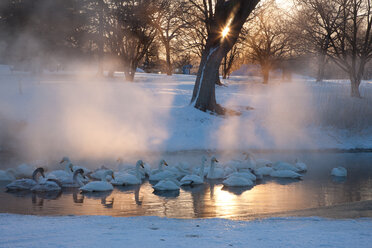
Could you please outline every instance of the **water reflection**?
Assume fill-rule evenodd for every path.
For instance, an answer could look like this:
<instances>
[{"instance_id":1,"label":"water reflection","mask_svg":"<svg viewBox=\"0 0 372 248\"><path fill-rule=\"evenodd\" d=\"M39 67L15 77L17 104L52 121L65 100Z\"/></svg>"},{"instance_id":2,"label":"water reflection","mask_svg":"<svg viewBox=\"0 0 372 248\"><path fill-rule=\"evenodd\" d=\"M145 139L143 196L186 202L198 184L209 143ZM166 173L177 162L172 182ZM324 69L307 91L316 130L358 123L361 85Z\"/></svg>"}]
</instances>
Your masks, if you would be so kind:
<instances>
[{"instance_id":1,"label":"water reflection","mask_svg":"<svg viewBox=\"0 0 372 248\"><path fill-rule=\"evenodd\" d=\"M82 215L102 215L125 216L150 215L185 218L223 217L228 218L258 216L256 215L323 206L329 206L334 204L364 200L372 200L372 168L370 164L372 154L352 155L354 154L340 155L333 154L317 157L309 156L301 159L307 162L309 170L305 175L303 180L281 179L273 179L265 178L252 187L245 188L225 187L221 184L221 180L208 180L204 185L184 186L179 190L172 192L154 192L150 183L146 182L140 186L134 186L116 187L113 192L93 193L86 193L82 194L76 189L65 190L61 193L36 194L29 192L5 192L4 188L5 184L0 185L0 212L46 215L65 215L69 214ZM346 180L334 180L329 173L334 164L348 167L349 174Z\"/></svg>"}]
</instances>

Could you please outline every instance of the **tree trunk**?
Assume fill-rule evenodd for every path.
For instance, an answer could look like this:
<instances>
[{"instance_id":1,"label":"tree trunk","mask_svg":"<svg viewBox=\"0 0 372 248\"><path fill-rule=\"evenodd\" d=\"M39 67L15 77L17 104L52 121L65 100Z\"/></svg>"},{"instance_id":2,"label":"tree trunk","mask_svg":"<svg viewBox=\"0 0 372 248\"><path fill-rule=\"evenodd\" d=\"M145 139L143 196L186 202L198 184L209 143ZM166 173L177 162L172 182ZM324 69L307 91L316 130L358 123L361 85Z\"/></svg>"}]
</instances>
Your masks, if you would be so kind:
<instances>
[{"instance_id":1,"label":"tree trunk","mask_svg":"<svg viewBox=\"0 0 372 248\"><path fill-rule=\"evenodd\" d=\"M263 80L263 84L268 84L269 78L269 74L270 70L269 69L264 67L262 70Z\"/></svg>"},{"instance_id":2,"label":"tree trunk","mask_svg":"<svg viewBox=\"0 0 372 248\"><path fill-rule=\"evenodd\" d=\"M222 81L221 83L219 72L219 68L216 72L216 85L221 86L223 86Z\"/></svg>"},{"instance_id":3,"label":"tree trunk","mask_svg":"<svg viewBox=\"0 0 372 248\"><path fill-rule=\"evenodd\" d=\"M166 55L166 65L167 75L172 75L173 70L172 67L170 53L170 47L169 42L165 45Z\"/></svg>"},{"instance_id":4,"label":"tree trunk","mask_svg":"<svg viewBox=\"0 0 372 248\"><path fill-rule=\"evenodd\" d=\"M318 60L318 68L317 73L316 82L322 82L324 78L325 71L326 59L326 54L323 52L319 55Z\"/></svg>"},{"instance_id":5,"label":"tree trunk","mask_svg":"<svg viewBox=\"0 0 372 248\"><path fill-rule=\"evenodd\" d=\"M223 50L218 47L206 49L208 56L206 56L204 65L201 64L201 72L198 87L199 85L198 95L196 96L196 100L195 107L203 111L209 111L214 112L218 114L224 114L224 110L221 106L217 104L215 94L215 85L217 82L217 76L221 61L224 55Z\"/></svg>"},{"instance_id":6,"label":"tree trunk","mask_svg":"<svg viewBox=\"0 0 372 248\"><path fill-rule=\"evenodd\" d=\"M358 77L352 77L351 82L351 97L354 97L361 98L361 97L360 93L359 88L361 81L362 80Z\"/></svg>"},{"instance_id":7,"label":"tree trunk","mask_svg":"<svg viewBox=\"0 0 372 248\"><path fill-rule=\"evenodd\" d=\"M98 69L97 73L99 76L103 76L103 65L104 47L104 34L103 36L104 28L104 21L103 10L104 6L103 0L99 0L98 2L99 8L99 17L98 36Z\"/></svg>"}]
</instances>

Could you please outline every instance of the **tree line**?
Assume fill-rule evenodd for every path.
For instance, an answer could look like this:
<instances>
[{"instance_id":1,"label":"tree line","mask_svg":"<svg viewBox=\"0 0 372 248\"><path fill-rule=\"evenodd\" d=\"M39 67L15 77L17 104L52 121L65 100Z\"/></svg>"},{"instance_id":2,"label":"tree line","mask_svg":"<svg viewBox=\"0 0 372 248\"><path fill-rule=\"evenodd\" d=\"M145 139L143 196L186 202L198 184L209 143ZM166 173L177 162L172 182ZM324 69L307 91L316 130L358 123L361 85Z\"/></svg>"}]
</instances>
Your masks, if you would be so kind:
<instances>
[{"instance_id":1,"label":"tree line","mask_svg":"<svg viewBox=\"0 0 372 248\"><path fill-rule=\"evenodd\" d=\"M220 73L226 79L233 69L244 63L251 63L259 65L264 83L268 83L270 70L281 69L284 75L296 70L296 66L302 58L316 58L318 67L316 75L317 82L324 80L326 63L332 63L349 76L351 83L351 96L360 97L359 86L363 77L370 72L372 53L372 19L371 0L294 0L294 6L289 10L281 9L274 0L259 1L255 0L124 0L2 0L0 4L0 50L2 63L29 66L28 70L38 73L44 66L51 65L50 59L55 57L93 60L98 66L97 73L102 76L105 69L111 77L116 69L124 72L127 80L133 81L137 67L150 71L157 68L170 75L178 68L190 64L195 60L199 62L197 77L191 102L199 109L221 113L225 110L216 103L214 89L215 85L220 83Z\"/></svg>"}]
</instances>

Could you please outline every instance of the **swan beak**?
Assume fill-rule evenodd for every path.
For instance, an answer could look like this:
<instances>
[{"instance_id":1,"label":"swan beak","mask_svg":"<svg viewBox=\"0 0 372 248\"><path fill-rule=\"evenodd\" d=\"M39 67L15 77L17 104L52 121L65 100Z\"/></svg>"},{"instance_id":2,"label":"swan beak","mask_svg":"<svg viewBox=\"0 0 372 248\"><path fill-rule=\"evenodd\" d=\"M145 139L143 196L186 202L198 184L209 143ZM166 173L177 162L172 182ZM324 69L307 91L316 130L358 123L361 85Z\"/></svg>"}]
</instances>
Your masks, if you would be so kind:
<instances>
[{"instance_id":1,"label":"swan beak","mask_svg":"<svg viewBox=\"0 0 372 248\"><path fill-rule=\"evenodd\" d=\"M114 174L112 174L112 177L115 181L115 177Z\"/></svg>"},{"instance_id":2,"label":"swan beak","mask_svg":"<svg viewBox=\"0 0 372 248\"><path fill-rule=\"evenodd\" d=\"M66 161L63 159L60 161L60 164Z\"/></svg>"},{"instance_id":3,"label":"swan beak","mask_svg":"<svg viewBox=\"0 0 372 248\"><path fill-rule=\"evenodd\" d=\"M214 159L215 162L220 162L216 159Z\"/></svg>"},{"instance_id":4,"label":"swan beak","mask_svg":"<svg viewBox=\"0 0 372 248\"><path fill-rule=\"evenodd\" d=\"M139 165L143 168L144 168L144 164L142 163Z\"/></svg>"},{"instance_id":5,"label":"swan beak","mask_svg":"<svg viewBox=\"0 0 372 248\"><path fill-rule=\"evenodd\" d=\"M164 164L165 166L169 166L168 165L165 161Z\"/></svg>"}]
</instances>

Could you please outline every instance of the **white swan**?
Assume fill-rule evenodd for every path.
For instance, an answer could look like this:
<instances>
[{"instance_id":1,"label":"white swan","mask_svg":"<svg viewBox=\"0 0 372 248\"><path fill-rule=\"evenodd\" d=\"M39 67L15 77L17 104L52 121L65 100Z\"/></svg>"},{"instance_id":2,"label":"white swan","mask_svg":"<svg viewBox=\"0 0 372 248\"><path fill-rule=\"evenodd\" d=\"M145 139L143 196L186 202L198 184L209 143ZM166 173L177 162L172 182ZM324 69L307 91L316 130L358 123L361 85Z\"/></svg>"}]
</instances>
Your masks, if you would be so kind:
<instances>
[{"instance_id":1,"label":"white swan","mask_svg":"<svg viewBox=\"0 0 372 248\"><path fill-rule=\"evenodd\" d=\"M91 173L90 172L89 177L91 177L93 179L97 180L101 180L104 174L108 172L109 171L113 171L109 169L102 165L101 168L97 169Z\"/></svg>"},{"instance_id":2,"label":"white swan","mask_svg":"<svg viewBox=\"0 0 372 248\"><path fill-rule=\"evenodd\" d=\"M16 177L19 178L32 178L33 172L34 174L35 169L34 167L24 163L19 165L16 168Z\"/></svg>"},{"instance_id":3,"label":"white swan","mask_svg":"<svg viewBox=\"0 0 372 248\"><path fill-rule=\"evenodd\" d=\"M299 168L299 172L306 172L307 170L307 165L304 163L297 160L299 159L296 159L295 162L295 166L298 170Z\"/></svg>"},{"instance_id":4,"label":"white swan","mask_svg":"<svg viewBox=\"0 0 372 248\"><path fill-rule=\"evenodd\" d=\"M144 163L142 160L138 160L135 167L135 175L128 173L121 173L116 172L115 175L115 179L112 180L111 183L116 186L133 185L137 185L142 183L142 181L140 172L140 168L144 168Z\"/></svg>"},{"instance_id":5,"label":"white swan","mask_svg":"<svg viewBox=\"0 0 372 248\"><path fill-rule=\"evenodd\" d=\"M332 176L341 177L345 177L347 176L347 172L346 168L342 167L337 167L332 169L331 174Z\"/></svg>"},{"instance_id":6,"label":"white swan","mask_svg":"<svg viewBox=\"0 0 372 248\"><path fill-rule=\"evenodd\" d=\"M274 169L278 171L279 170L290 170L296 172L300 172L300 170L293 165L289 163L281 161L277 161L279 162L276 162L273 166Z\"/></svg>"},{"instance_id":7,"label":"white swan","mask_svg":"<svg viewBox=\"0 0 372 248\"><path fill-rule=\"evenodd\" d=\"M181 185L192 185L203 184L204 182L204 171L205 163L207 160L205 156L203 156L202 159L202 163L199 169L198 174L193 174L184 176L180 181Z\"/></svg>"},{"instance_id":8,"label":"white swan","mask_svg":"<svg viewBox=\"0 0 372 248\"><path fill-rule=\"evenodd\" d=\"M106 170L101 176L101 181L94 181L90 182L79 189L83 192L96 192L109 191L113 190L113 188L112 184L107 181L109 176L113 179L116 179L112 170Z\"/></svg>"},{"instance_id":9,"label":"white swan","mask_svg":"<svg viewBox=\"0 0 372 248\"><path fill-rule=\"evenodd\" d=\"M203 171L203 175L200 175L201 167L197 167L193 168L193 174L194 174L205 177L207 176L209 169L209 165L207 168L205 165L206 161L207 163L207 158L206 156L202 156L202 163L204 167Z\"/></svg>"},{"instance_id":10,"label":"white swan","mask_svg":"<svg viewBox=\"0 0 372 248\"><path fill-rule=\"evenodd\" d=\"M19 179L14 181L6 186L7 190L11 191L22 190L29 190L36 185L39 181L37 177L38 173L39 174L44 178L45 178L44 171L44 169L40 167L35 170L34 171L32 175L32 179L28 178Z\"/></svg>"},{"instance_id":11,"label":"white swan","mask_svg":"<svg viewBox=\"0 0 372 248\"><path fill-rule=\"evenodd\" d=\"M82 169L83 170L83 174L78 173L80 174L78 175L82 175L86 176L92 172L91 170L83 166L74 165L73 163L72 170L75 171L79 169ZM72 163L69 157L65 156L65 158L64 156L60 162L60 164L65 164L63 163L71 164L72 164Z\"/></svg>"},{"instance_id":12,"label":"white swan","mask_svg":"<svg viewBox=\"0 0 372 248\"><path fill-rule=\"evenodd\" d=\"M118 165L117 166L119 173L124 173L124 174L128 173L133 175L136 176L137 174L137 170L135 169L133 169L133 164L125 163L124 163L122 158L119 157L117 160ZM138 172L140 173L141 180L145 178L147 174L151 174L148 172L152 170L149 170L149 166L150 165L146 164L146 169L143 168L145 168L145 164L144 162L143 167L141 166Z\"/></svg>"},{"instance_id":13,"label":"white swan","mask_svg":"<svg viewBox=\"0 0 372 248\"><path fill-rule=\"evenodd\" d=\"M164 169L164 166L168 166L168 164L164 161L166 160L161 160L159 164L159 168L157 170L153 170L153 171L149 178L150 181L158 181L169 178L176 178L180 175L173 173L175 172Z\"/></svg>"},{"instance_id":14,"label":"white swan","mask_svg":"<svg viewBox=\"0 0 372 248\"><path fill-rule=\"evenodd\" d=\"M271 167L273 165L272 161L265 159L257 159L255 160L256 164L256 167L257 169L263 167Z\"/></svg>"},{"instance_id":15,"label":"white swan","mask_svg":"<svg viewBox=\"0 0 372 248\"><path fill-rule=\"evenodd\" d=\"M231 173L228 177L233 176L243 177L252 181L256 181L257 177L249 171L246 171L242 172L235 172Z\"/></svg>"},{"instance_id":16,"label":"white swan","mask_svg":"<svg viewBox=\"0 0 372 248\"><path fill-rule=\"evenodd\" d=\"M49 179L55 179L59 181L60 182L70 181L71 178L73 174L73 165L69 162L64 164L64 170L56 170L49 173L47 173L46 177Z\"/></svg>"},{"instance_id":17,"label":"white swan","mask_svg":"<svg viewBox=\"0 0 372 248\"><path fill-rule=\"evenodd\" d=\"M222 182L224 186L237 187L251 186L254 184L252 180L248 179L247 177L241 176L237 174L235 174L228 177Z\"/></svg>"},{"instance_id":18,"label":"white swan","mask_svg":"<svg viewBox=\"0 0 372 248\"><path fill-rule=\"evenodd\" d=\"M158 183L153 186L154 190L159 191L170 191L179 190L180 188L180 184L176 179L172 178L167 178L169 179L164 179L159 181Z\"/></svg>"},{"instance_id":19,"label":"white swan","mask_svg":"<svg viewBox=\"0 0 372 248\"><path fill-rule=\"evenodd\" d=\"M275 170L271 167L260 167L254 170L255 175L259 176L260 177L266 176L270 176L270 174Z\"/></svg>"},{"instance_id":20,"label":"white swan","mask_svg":"<svg viewBox=\"0 0 372 248\"><path fill-rule=\"evenodd\" d=\"M61 191L62 187L61 183L56 179L47 179L45 180L39 180L39 181L36 185L31 188L31 191L36 192L44 192L57 191Z\"/></svg>"},{"instance_id":21,"label":"white swan","mask_svg":"<svg viewBox=\"0 0 372 248\"><path fill-rule=\"evenodd\" d=\"M221 168L216 167L215 164L215 163L219 161L214 157L211 158L211 163L209 171L207 175L207 178L210 179L220 179L225 177L225 173L223 169Z\"/></svg>"},{"instance_id":22,"label":"white swan","mask_svg":"<svg viewBox=\"0 0 372 248\"><path fill-rule=\"evenodd\" d=\"M270 175L271 177L286 178L298 179L302 179L302 175L295 172L291 170L277 170L270 173Z\"/></svg>"},{"instance_id":23,"label":"white swan","mask_svg":"<svg viewBox=\"0 0 372 248\"><path fill-rule=\"evenodd\" d=\"M79 169L75 170L70 181L66 181L62 183L62 187L67 188L76 188L80 187L84 185L84 183L80 178L79 176L84 177L84 170L82 169Z\"/></svg>"},{"instance_id":24,"label":"white swan","mask_svg":"<svg viewBox=\"0 0 372 248\"><path fill-rule=\"evenodd\" d=\"M0 181L14 181L16 178L16 173L15 169L11 168L9 168L5 170L0 170Z\"/></svg>"},{"instance_id":25,"label":"white swan","mask_svg":"<svg viewBox=\"0 0 372 248\"><path fill-rule=\"evenodd\" d=\"M235 168L236 170L245 169L252 169L256 168L256 164L252 154L247 152L244 152L243 155L245 156L243 160L232 160L226 163L227 166Z\"/></svg>"}]
</instances>

